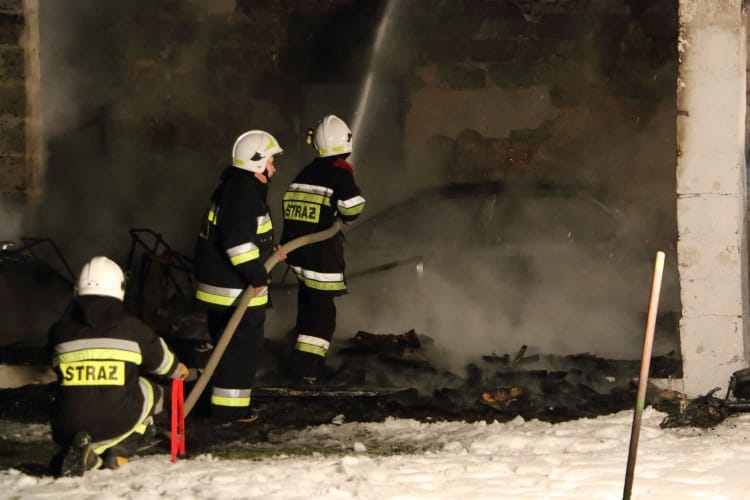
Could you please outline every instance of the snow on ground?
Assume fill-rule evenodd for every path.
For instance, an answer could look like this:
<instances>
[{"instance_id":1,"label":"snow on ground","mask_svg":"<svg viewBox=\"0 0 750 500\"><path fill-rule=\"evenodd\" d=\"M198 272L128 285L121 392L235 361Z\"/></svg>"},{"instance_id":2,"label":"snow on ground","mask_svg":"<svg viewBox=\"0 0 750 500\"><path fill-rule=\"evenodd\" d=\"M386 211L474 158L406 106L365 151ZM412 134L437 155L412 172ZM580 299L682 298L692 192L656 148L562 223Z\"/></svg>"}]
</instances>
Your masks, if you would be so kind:
<instances>
[{"instance_id":1,"label":"snow on ground","mask_svg":"<svg viewBox=\"0 0 750 500\"><path fill-rule=\"evenodd\" d=\"M0 471L0 490L3 498L106 499L134 498L227 499L458 499L580 498L591 499L622 499L633 412L625 411L610 415L555 424L519 419L504 423L420 422L410 420L390 419L382 423L354 423L332 424L284 434L282 448L289 450L292 444L325 444L326 453L272 455L261 460L226 460L204 455L171 463L169 455L152 455L136 459L117 471L99 470L89 472L82 478L33 477L15 469ZM632 494L632 498L666 499L689 498L734 499L750 498L750 415L733 416L714 429L680 428L662 429L658 426L666 415L648 407L643 415Z\"/></svg>"}]
</instances>

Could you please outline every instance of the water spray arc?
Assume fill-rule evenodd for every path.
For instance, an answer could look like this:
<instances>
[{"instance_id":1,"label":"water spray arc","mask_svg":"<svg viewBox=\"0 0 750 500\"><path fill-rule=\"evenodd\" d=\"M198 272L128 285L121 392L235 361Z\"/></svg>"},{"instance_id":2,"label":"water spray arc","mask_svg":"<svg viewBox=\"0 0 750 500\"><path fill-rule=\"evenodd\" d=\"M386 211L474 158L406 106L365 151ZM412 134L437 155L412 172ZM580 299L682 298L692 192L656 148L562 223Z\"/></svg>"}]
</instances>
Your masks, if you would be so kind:
<instances>
[{"instance_id":1,"label":"water spray arc","mask_svg":"<svg viewBox=\"0 0 750 500\"><path fill-rule=\"evenodd\" d=\"M388 0L377 30L375 40L371 54L368 70L362 87L352 123L352 132L355 143L359 134L368 105L372 89L378 61L380 57L385 37L392 23L393 13L397 0ZM354 163L354 156L357 154L356 143L351 158Z\"/></svg>"}]
</instances>

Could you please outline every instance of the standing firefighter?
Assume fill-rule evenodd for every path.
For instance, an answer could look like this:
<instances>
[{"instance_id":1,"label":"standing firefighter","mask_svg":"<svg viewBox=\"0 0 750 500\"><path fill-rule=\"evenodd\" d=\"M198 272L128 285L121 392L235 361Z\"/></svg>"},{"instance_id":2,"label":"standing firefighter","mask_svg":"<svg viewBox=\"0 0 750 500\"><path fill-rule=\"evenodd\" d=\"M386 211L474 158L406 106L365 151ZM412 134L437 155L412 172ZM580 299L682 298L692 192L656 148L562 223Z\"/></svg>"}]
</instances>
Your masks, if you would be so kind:
<instances>
[{"instance_id":1,"label":"standing firefighter","mask_svg":"<svg viewBox=\"0 0 750 500\"><path fill-rule=\"evenodd\" d=\"M61 475L81 475L87 470L100 467L117 468L127 461L128 456L155 436L153 416L162 412L165 392L161 386L140 375L147 374L171 378L186 378L189 370L175 356L162 339L141 321L127 314L123 305L125 278L121 268L107 257L97 256L85 264L78 279L77 294L61 318L50 328L49 343L52 353L52 365L59 377L51 424L53 439L63 448L53 461L53 468Z\"/></svg>"},{"instance_id":2,"label":"standing firefighter","mask_svg":"<svg viewBox=\"0 0 750 500\"><path fill-rule=\"evenodd\" d=\"M273 251L273 229L267 200L268 182L275 172L274 156L283 151L276 139L269 133L259 130L250 130L239 136L235 142L232 153L232 165L223 171L219 186L214 190L197 239L195 258L195 270L198 283L196 297L206 307L208 330L215 345L219 341L232 315L238 298L248 286L254 287L254 295L221 359L214 374L211 398L211 418L221 423L234 421L253 422L258 416L250 406L252 389L261 357L268 295L267 285L269 277L263 264Z\"/></svg>"},{"instance_id":3,"label":"standing firefighter","mask_svg":"<svg viewBox=\"0 0 750 500\"><path fill-rule=\"evenodd\" d=\"M302 169L288 189L283 198L284 225L281 243L328 228L338 216L345 224L357 218L365 208L365 201L354 179L354 167L345 160L352 153L352 133L347 124L336 115L327 115L321 119L314 131L308 130L308 143L311 139L319 155L310 164ZM322 374L324 363L336 325L335 297L347 293L344 275L345 266L342 234L338 233L335 237L297 249L289 254L287 261L299 280L296 328L296 341L292 358L292 371L302 382L315 383Z\"/></svg>"}]
</instances>

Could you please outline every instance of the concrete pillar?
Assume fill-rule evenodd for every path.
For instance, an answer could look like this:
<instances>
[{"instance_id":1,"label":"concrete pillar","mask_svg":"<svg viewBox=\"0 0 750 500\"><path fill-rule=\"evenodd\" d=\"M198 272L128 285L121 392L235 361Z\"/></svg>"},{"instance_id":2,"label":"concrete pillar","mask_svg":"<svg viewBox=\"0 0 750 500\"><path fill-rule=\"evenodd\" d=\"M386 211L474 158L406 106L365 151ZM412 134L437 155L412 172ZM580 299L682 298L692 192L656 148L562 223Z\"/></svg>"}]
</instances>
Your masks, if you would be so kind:
<instances>
[{"instance_id":1,"label":"concrete pillar","mask_svg":"<svg viewBox=\"0 0 750 500\"><path fill-rule=\"evenodd\" d=\"M718 386L725 389L733 371L747 366L748 342L746 315L748 301L746 223L745 113L746 107L746 31L742 0L679 0L680 32L678 43L680 61L677 94L678 115L677 122L678 159L677 163L678 267L680 275L682 310L680 325L684 391L692 398Z\"/></svg>"},{"instance_id":2,"label":"concrete pillar","mask_svg":"<svg viewBox=\"0 0 750 500\"><path fill-rule=\"evenodd\" d=\"M41 107L41 86L39 12L38 0L23 0L25 27L22 42L25 55L26 79L25 77L26 93L26 162L28 185L27 193L30 202L37 203L44 190L44 171L45 159L42 128Z\"/></svg>"}]
</instances>

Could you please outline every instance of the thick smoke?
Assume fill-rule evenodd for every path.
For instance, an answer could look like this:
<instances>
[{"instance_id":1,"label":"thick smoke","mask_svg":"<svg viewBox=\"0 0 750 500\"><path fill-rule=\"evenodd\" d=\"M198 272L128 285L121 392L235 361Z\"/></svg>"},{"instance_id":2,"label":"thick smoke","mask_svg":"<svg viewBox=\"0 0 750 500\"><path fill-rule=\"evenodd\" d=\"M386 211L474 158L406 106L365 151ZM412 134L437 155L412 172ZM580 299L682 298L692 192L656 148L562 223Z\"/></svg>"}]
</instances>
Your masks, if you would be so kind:
<instances>
[{"instance_id":1,"label":"thick smoke","mask_svg":"<svg viewBox=\"0 0 750 500\"><path fill-rule=\"evenodd\" d=\"M175 248L190 255L198 218L229 154L234 138L248 128L264 128L277 135L285 150L268 194L279 233L281 196L291 178L315 153L304 144L304 131L325 113L336 113L355 126L353 165L369 205L362 219L347 229L349 273L414 255L425 258L422 273L414 264L350 280L350 294L340 299L338 338L349 338L359 329L379 333L402 333L411 328L431 338L457 365L476 354L515 352L524 344L555 353L591 352L612 357L633 357L639 352L653 255L663 241L674 243L674 121L672 95L657 102L624 98L611 81L631 72L625 61L619 68L599 46L567 69L587 78L593 104L571 103L545 82L524 88L490 88L481 94L494 101L462 113L458 104L480 90L446 84L445 65L428 62L412 37L422 34L410 24L420 17L400 6L414 4L391 0L373 16L373 7L334 12L337 26L356 26L362 40L374 40L379 26L386 26L378 51L358 50L331 33L315 32L295 49L294 64L279 67L279 74L302 66L308 70L252 87L252 55L241 46L212 51L224 31L207 28L206 16L239 16L229 1L220 12L196 2L179 3L184 26L159 21L158 2L103 2L96 0L41 2L43 107L48 156L46 197L29 230L58 239L75 270L92 254L107 254L123 263L129 246L128 227L149 227L164 235ZM519 131L530 155L521 162L501 165L499 177L548 177L587 184L617 216L621 244L592 256L577 239L541 241L509 258L499 258L503 246L474 241L458 232L465 220L434 209L430 227L395 227L390 235L381 232L374 243L390 252L364 261L358 253L356 229L382 210L431 186L448 183L468 173L459 169L472 163L457 136L473 128L482 160L496 160ZM270 337L288 328L293 319L294 295L279 296L267 327ZM221 79L204 66L225 56L239 58L235 77ZM669 78L673 61L635 68L654 77ZM679 309L674 272L665 278L671 287L668 310ZM418 114L413 107L432 94L432 114ZM638 48L638 29L622 45ZM259 2L253 15L261 16L269 3ZM488 161L476 161L487 178ZM676 269L670 247L668 269Z\"/></svg>"},{"instance_id":2,"label":"thick smoke","mask_svg":"<svg viewBox=\"0 0 750 500\"><path fill-rule=\"evenodd\" d=\"M350 272L418 254L426 257L422 274L412 265L349 281L351 294L341 299L339 330L350 333L360 330L399 334L411 329L433 338L456 367L478 354L515 353L525 344L547 353L573 354L586 352L614 358L637 358L641 351L655 252L665 250L667 257L655 354L679 353L679 339L673 318L680 313L675 247L676 238L674 168L675 115L673 90L676 60L667 54L658 54L643 33L634 14L619 49L608 51L593 44L591 52L569 66L586 79L590 102L560 104L559 89L537 87L495 90L440 88L440 65L425 64L420 76L435 87L428 90L413 89L411 108L404 110L392 99L388 74L398 63L374 67L376 85L370 89L368 115L376 117L377 139L356 157L365 170L360 176L372 199L378 197L366 217L430 186L452 182L467 176L460 167L478 165L479 177L519 181L543 178L563 184L578 184L609 216L600 227L581 227L583 234L614 230L613 239L593 246L571 234L567 241L555 240L555 220L538 220L525 228L548 235L518 251L517 260L502 258L503 245L486 248L462 233L460 224L471 223L471 217L453 219L438 202L426 217L402 210L403 225L363 221L356 224L388 228L358 247L355 228L348 248ZM495 135L502 128L537 132L541 140L520 170L513 165L491 172L486 160L495 145L509 138ZM382 134L397 129L403 137L396 175L378 175L389 161L376 146L387 147ZM480 130L475 162L462 153L457 139L463 123ZM471 105L472 94L506 93L504 99L483 101L484 111ZM363 263L355 254L370 243L380 249L378 259ZM403 52L405 33L399 32L398 21L391 21L392 46ZM639 71L631 80L613 81L605 74ZM432 100L421 118L413 95ZM432 242L422 233L443 234L446 241ZM631 98L629 86L639 87L640 100ZM380 59L389 62L398 58L395 50ZM415 221L435 227L415 227Z\"/></svg>"},{"instance_id":3,"label":"thick smoke","mask_svg":"<svg viewBox=\"0 0 750 500\"><path fill-rule=\"evenodd\" d=\"M7 241L12 241L22 235L23 214L16 208L12 207L0 202L0 240Z\"/></svg>"}]
</instances>

